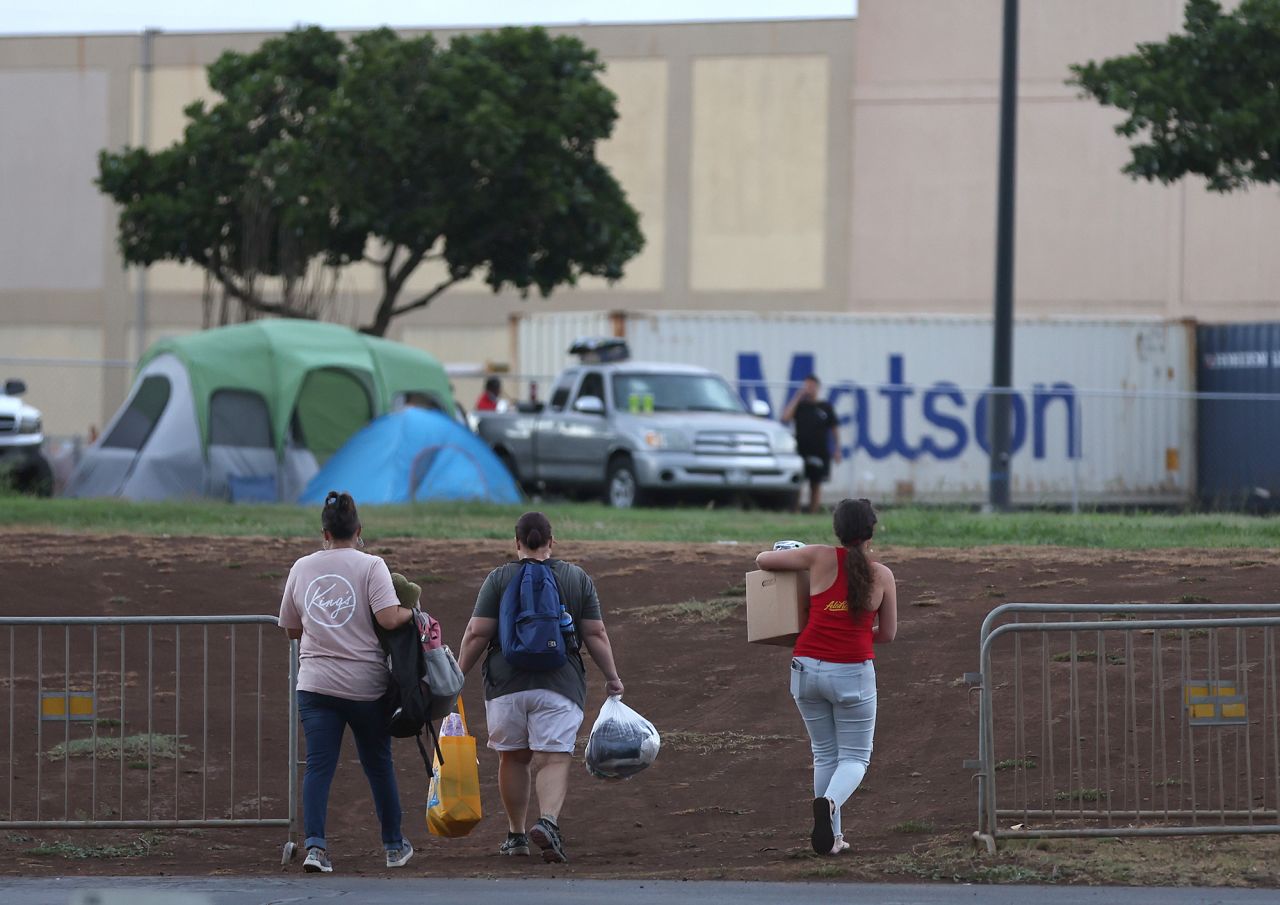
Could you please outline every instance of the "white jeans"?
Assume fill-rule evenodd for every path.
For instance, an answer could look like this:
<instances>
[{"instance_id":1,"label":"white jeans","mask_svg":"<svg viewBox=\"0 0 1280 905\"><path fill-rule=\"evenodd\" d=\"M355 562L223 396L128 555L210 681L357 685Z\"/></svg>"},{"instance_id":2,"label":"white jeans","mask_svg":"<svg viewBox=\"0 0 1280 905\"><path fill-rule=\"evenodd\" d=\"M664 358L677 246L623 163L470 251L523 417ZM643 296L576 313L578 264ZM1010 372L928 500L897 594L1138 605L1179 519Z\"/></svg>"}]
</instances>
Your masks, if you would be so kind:
<instances>
[{"instance_id":1,"label":"white jeans","mask_svg":"<svg viewBox=\"0 0 1280 905\"><path fill-rule=\"evenodd\" d=\"M792 660L790 686L791 693L804 720L810 737L814 761L814 797L829 797L835 804L834 833L841 833L840 808L860 784L868 767L872 751L877 699L873 661L841 663L799 657Z\"/></svg>"}]
</instances>

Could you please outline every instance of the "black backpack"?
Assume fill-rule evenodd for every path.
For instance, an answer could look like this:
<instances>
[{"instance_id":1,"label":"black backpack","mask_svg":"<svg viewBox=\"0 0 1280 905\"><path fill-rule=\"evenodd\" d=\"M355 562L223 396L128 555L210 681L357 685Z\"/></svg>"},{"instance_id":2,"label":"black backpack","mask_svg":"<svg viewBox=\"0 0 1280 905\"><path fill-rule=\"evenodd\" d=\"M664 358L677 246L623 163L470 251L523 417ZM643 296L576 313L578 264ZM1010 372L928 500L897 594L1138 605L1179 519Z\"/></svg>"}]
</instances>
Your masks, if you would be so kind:
<instances>
[{"instance_id":1,"label":"black backpack","mask_svg":"<svg viewBox=\"0 0 1280 905\"><path fill-rule=\"evenodd\" d=\"M412 619L396 629L386 630L373 618L374 628L383 651L388 659L388 666L391 676L389 687L382 699L389 734L395 738L415 738L428 774L432 772L431 759L421 737L424 727L430 735L437 758L444 763L434 726L430 719L430 693L423 680L425 673L425 662L416 622Z\"/></svg>"}]
</instances>

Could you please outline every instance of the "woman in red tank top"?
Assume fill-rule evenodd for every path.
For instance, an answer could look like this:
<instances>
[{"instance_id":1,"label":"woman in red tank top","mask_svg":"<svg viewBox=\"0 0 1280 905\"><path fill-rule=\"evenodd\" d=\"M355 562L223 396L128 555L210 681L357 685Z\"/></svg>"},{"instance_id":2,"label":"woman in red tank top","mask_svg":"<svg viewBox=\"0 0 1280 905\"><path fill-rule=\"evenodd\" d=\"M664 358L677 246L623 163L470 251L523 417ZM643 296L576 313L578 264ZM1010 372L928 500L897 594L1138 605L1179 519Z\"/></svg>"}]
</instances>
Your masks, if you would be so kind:
<instances>
[{"instance_id":1,"label":"woman in red tank top","mask_svg":"<svg viewBox=\"0 0 1280 905\"><path fill-rule=\"evenodd\" d=\"M891 642L897 633L896 587L891 570L872 558L870 544L877 518L870 501L845 499L836 506L832 526L841 546L811 545L794 549L762 552L757 558L759 568L777 571L809 571L811 592L808 619L794 647L791 669L791 691L810 736L813 755L814 785L812 847L819 854L837 854L850 848L841 831L840 808L862 781L870 761L876 713L874 644Z\"/></svg>"}]
</instances>

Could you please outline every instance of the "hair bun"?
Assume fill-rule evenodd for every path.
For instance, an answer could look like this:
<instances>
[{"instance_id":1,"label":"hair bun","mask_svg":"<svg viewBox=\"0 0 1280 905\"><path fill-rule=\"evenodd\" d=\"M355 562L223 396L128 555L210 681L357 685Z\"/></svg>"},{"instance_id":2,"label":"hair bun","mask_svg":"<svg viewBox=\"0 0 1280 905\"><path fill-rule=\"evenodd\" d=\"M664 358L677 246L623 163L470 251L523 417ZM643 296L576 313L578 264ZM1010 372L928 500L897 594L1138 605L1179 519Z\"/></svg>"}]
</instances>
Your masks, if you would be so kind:
<instances>
[{"instance_id":1,"label":"hair bun","mask_svg":"<svg viewBox=\"0 0 1280 905\"><path fill-rule=\"evenodd\" d=\"M546 546L552 539L552 532L550 524L544 513L533 511L523 514L516 523L515 530L516 540L529 550L538 550Z\"/></svg>"},{"instance_id":2,"label":"hair bun","mask_svg":"<svg viewBox=\"0 0 1280 905\"><path fill-rule=\"evenodd\" d=\"M355 508L354 498L348 493L335 490L331 490L326 497L324 504L325 507L332 507L341 512L353 511Z\"/></svg>"},{"instance_id":3,"label":"hair bun","mask_svg":"<svg viewBox=\"0 0 1280 905\"><path fill-rule=\"evenodd\" d=\"M360 526L355 502L350 493L330 490L325 498L321 516L322 527L333 534L336 539L344 540L354 536Z\"/></svg>"}]
</instances>

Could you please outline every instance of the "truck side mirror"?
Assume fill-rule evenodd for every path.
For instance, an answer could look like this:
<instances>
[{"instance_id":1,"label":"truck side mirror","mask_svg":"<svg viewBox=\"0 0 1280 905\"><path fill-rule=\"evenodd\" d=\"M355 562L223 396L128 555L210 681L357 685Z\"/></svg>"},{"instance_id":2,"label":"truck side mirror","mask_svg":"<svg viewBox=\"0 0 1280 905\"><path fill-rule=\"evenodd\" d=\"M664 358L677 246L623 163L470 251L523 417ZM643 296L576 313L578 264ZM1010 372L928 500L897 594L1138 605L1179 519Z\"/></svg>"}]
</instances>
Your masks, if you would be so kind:
<instances>
[{"instance_id":1,"label":"truck side mirror","mask_svg":"<svg viewBox=\"0 0 1280 905\"><path fill-rule=\"evenodd\" d=\"M605 409L603 400L598 397L592 396L584 396L576 399L573 405L574 410L583 414L604 415Z\"/></svg>"},{"instance_id":2,"label":"truck side mirror","mask_svg":"<svg viewBox=\"0 0 1280 905\"><path fill-rule=\"evenodd\" d=\"M770 405L762 399L756 398L751 401L750 406L750 410L753 415L763 418L770 418L772 413Z\"/></svg>"},{"instance_id":3,"label":"truck side mirror","mask_svg":"<svg viewBox=\"0 0 1280 905\"><path fill-rule=\"evenodd\" d=\"M26 392L27 387L24 381L20 379L7 379L4 385L4 394L10 396L20 396Z\"/></svg>"}]
</instances>

